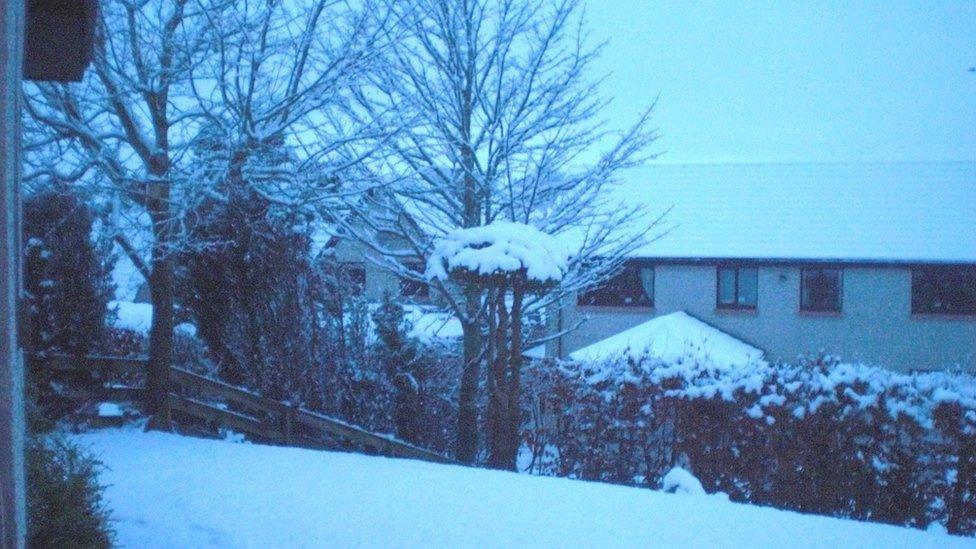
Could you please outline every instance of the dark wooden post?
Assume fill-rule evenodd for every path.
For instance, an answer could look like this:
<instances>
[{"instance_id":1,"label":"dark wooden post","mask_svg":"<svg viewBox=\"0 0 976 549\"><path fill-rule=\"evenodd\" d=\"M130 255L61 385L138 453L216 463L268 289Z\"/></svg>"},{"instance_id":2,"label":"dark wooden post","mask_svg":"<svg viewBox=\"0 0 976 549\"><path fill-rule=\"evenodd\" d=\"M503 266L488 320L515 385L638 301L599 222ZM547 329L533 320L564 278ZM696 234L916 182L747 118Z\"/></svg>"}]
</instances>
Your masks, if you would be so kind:
<instances>
[{"instance_id":1,"label":"dark wooden post","mask_svg":"<svg viewBox=\"0 0 976 549\"><path fill-rule=\"evenodd\" d=\"M295 416L295 408L287 403L281 406L280 430L283 444L290 446L295 443L295 438L293 433Z\"/></svg>"}]
</instances>

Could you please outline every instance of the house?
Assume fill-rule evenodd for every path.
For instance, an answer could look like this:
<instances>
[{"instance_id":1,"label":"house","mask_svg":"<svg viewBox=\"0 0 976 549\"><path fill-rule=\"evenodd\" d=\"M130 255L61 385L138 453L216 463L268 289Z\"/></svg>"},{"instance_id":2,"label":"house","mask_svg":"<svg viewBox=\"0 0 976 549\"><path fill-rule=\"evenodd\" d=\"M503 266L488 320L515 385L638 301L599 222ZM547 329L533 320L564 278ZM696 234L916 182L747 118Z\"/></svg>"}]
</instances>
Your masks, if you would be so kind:
<instances>
[{"instance_id":1,"label":"house","mask_svg":"<svg viewBox=\"0 0 976 549\"><path fill-rule=\"evenodd\" d=\"M552 332L572 329L564 336L528 352L526 356L570 358L579 351L665 315L682 312L714 329L711 341L728 336L763 352L767 359L789 361L823 352L848 360L875 364L901 371L953 368L976 369L976 162L935 163L843 164L745 164L655 165L630 172L607 202L641 206L642 223L651 224L667 210L663 223L651 229L654 239L633 252L616 277L566 302L550 318ZM387 290L403 295L422 332L444 337L460 336L459 323L439 307L436 293L420 280L404 280L378 265L381 257L350 239L332 239L326 245L367 301L377 302ZM114 274L124 301L139 301L146 290L138 273L121 262ZM424 264L408 255L402 262L414 272L423 272ZM631 333L654 333L651 327Z\"/></svg>"},{"instance_id":2,"label":"house","mask_svg":"<svg viewBox=\"0 0 976 549\"><path fill-rule=\"evenodd\" d=\"M617 191L621 202L640 205L650 221L670 207L657 239L634 252L616 277L562 305L553 321L555 330L575 329L546 347L547 356L564 357L662 315L683 311L765 352L767 359L784 360L825 352L849 360L881 365L900 371L946 368L976 369L976 162L951 163L657 165L633 172Z\"/></svg>"}]
</instances>

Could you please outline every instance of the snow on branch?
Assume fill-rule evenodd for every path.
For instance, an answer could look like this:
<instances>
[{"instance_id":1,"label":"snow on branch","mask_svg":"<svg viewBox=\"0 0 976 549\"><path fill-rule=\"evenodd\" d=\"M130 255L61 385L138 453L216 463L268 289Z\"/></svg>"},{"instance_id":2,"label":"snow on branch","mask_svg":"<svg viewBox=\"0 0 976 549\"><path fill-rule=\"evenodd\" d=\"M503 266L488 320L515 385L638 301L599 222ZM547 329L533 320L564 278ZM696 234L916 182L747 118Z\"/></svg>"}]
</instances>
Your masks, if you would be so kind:
<instances>
[{"instance_id":1,"label":"snow on branch","mask_svg":"<svg viewBox=\"0 0 976 549\"><path fill-rule=\"evenodd\" d=\"M474 278L494 283L504 282L517 278L525 280L534 286L550 286L559 283L567 272L570 254L566 247L555 238L529 225L510 222L496 222L489 225L455 230L436 242L428 266L426 276L432 279L447 280L452 276L459 278Z\"/></svg>"}]
</instances>

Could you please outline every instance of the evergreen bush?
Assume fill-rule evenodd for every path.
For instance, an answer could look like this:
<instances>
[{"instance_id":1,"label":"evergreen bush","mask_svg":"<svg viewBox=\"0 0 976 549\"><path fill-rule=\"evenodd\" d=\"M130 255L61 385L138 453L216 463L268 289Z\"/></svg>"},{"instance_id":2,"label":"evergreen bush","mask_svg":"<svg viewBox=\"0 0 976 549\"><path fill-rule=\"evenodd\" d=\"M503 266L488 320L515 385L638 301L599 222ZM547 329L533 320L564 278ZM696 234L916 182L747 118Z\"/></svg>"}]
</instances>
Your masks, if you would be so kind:
<instances>
[{"instance_id":1,"label":"evergreen bush","mask_svg":"<svg viewBox=\"0 0 976 549\"><path fill-rule=\"evenodd\" d=\"M26 447L28 532L27 547L59 549L69 547L83 549L98 549L111 547L114 540L114 533L111 527L109 513L103 500L104 487L99 484L97 475L101 467L100 463L80 450L76 445L63 439L37 436L30 438Z\"/></svg>"}]
</instances>

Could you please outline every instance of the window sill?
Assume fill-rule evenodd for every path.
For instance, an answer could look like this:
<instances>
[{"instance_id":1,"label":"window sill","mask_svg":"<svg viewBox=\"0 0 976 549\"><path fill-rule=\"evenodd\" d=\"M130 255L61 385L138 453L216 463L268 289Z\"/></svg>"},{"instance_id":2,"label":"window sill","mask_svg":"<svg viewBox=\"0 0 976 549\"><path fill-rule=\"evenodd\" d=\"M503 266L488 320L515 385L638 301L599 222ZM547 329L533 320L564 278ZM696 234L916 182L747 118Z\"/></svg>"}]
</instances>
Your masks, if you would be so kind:
<instances>
[{"instance_id":1,"label":"window sill","mask_svg":"<svg viewBox=\"0 0 976 549\"><path fill-rule=\"evenodd\" d=\"M798 311L799 316L807 317L822 318L843 318L844 316L843 311L824 311L802 310Z\"/></svg>"},{"instance_id":2,"label":"window sill","mask_svg":"<svg viewBox=\"0 0 976 549\"><path fill-rule=\"evenodd\" d=\"M577 304L576 308L581 311L590 312L594 312L646 314L651 314L655 312L655 308L652 306L634 306L620 305L616 306L606 305L581 305Z\"/></svg>"},{"instance_id":3,"label":"window sill","mask_svg":"<svg viewBox=\"0 0 976 549\"><path fill-rule=\"evenodd\" d=\"M753 308L741 307L716 307L715 314L720 315L747 316L758 316L758 308L752 307Z\"/></svg>"},{"instance_id":4,"label":"window sill","mask_svg":"<svg viewBox=\"0 0 976 549\"><path fill-rule=\"evenodd\" d=\"M958 314L938 313L911 313L911 320L939 320L971 322L976 321L976 314L962 313Z\"/></svg>"}]
</instances>

